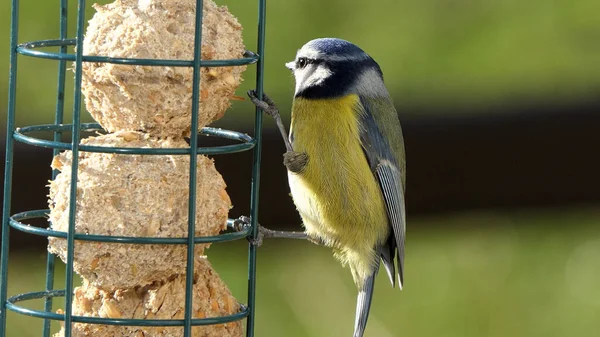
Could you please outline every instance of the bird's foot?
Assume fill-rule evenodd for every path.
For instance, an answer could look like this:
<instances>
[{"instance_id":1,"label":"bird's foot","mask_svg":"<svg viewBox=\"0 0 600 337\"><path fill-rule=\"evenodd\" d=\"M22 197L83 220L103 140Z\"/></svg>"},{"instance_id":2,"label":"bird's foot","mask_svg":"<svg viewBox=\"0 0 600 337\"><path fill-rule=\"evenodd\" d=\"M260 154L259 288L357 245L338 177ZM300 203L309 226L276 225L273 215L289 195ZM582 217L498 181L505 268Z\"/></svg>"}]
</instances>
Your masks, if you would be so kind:
<instances>
[{"instance_id":1,"label":"bird's foot","mask_svg":"<svg viewBox=\"0 0 600 337\"><path fill-rule=\"evenodd\" d=\"M288 151L294 151L290 141L286 130L283 124L279 111L274 102L269 96L263 93L263 99L261 100L258 96L255 90L249 90L247 94L252 102L259 108L268 114L274 119L282 137L287 150Z\"/></svg>"},{"instance_id":2,"label":"bird's foot","mask_svg":"<svg viewBox=\"0 0 600 337\"><path fill-rule=\"evenodd\" d=\"M258 96L256 90L248 90L248 95L253 104L277 120L281 118L279 111L273 100L266 94L263 93L263 99L261 100Z\"/></svg>"},{"instance_id":3,"label":"bird's foot","mask_svg":"<svg viewBox=\"0 0 600 337\"><path fill-rule=\"evenodd\" d=\"M234 229L237 231L241 231L246 230L251 227L251 221L250 217L246 216L241 216L234 221ZM264 233L261 231L265 229L257 223L258 229L256 237L247 237L248 241L253 245L259 247L263 244Z\"/></svg>"},{"instance_id":4,"label":"bird's foot","mask_svg":"<svg viewBox=\"0 0 600 337\"><path fill-rule=\"evenodd\" d=\"M284 164L288 170L294 173L299 173L303 171L308 163L309 158L307 154L303 152L289 151L283 154L284 160Z\"/></svg>"}]
</instances>

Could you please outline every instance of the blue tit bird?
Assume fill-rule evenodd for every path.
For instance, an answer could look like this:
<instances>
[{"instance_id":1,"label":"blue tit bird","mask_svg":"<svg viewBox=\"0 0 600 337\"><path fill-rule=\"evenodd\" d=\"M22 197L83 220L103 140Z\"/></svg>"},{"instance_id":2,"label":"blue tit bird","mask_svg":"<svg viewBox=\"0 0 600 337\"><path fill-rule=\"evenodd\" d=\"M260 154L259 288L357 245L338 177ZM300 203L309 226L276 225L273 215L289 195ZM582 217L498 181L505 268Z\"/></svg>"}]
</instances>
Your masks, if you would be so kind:
<instances>
[{"instance_id":1,"label":"blue tit bird","mask_svg":"<svg viewBox=\"0 0 600 337\"><path fill-rule=\"evenodd\" d=\"M305 234L263 230L265 236L305 238L332 248L337 259L349 267L358 290L354 337L362 337L367 323L376 275L382 261L393 287L397 276L399 288L403 286L405 234L405 152L401 126L391 98L386 88L380 67L368 54L352 43L337 38L321 38L307 42L297 53L295 60L286 64L295 76L295 86L290 133L288 139L275 104L265 95L261 101L254 92L248 93L255 104L274 117L286 143L287 151L284 155L284 163L287 168L291 195L303 222Z\"/></svg>"}]
</instances>

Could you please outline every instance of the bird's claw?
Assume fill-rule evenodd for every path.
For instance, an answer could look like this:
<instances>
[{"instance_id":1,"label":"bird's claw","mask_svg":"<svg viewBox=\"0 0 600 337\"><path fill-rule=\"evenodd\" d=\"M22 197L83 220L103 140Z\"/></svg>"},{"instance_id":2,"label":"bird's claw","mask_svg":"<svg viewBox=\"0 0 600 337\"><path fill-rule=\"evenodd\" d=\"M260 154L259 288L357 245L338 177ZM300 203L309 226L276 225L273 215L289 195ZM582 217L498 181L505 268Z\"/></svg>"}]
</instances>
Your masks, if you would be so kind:
<instances>
[{"instance_id":1,"label":"bird's claw","mask_svg":"<svg viewBox=\"0 0 600 337\"><path fill-rule=\"evenodd\" d=\"M251 227L251 221L250 217L246 216L240 216L238 219L234 220L234 229L237 231L242 231L246 230ZM248 241L253 245L259 247L262 245L264 236L264 228L257 223L258 228L257 237L247 237Z\"/></svg>"},{"instance_id":2,"label":"bird's claw","mask_svg":"<svg viewBox=\"0 0 600 337\"><path fill-rule=\"evenodd\" d=\"M284 156L284 164L288 170L294 173L301 173L305 169L307 164L308 164L309 158L307 154L303 152L289 151L284 153L283 158Z\"/></svg>"},{"instance_id":3,"label":"bird's claw","mask_svg":"<svg viewBox=\"0 0 600 337\"><path fill-rule=\"evenodd\" d=\"M279 111L274 102L268 95L263 93L263 99L258 98L258 96L255 90L249 90L247 93L249 97L253 104L262 110L266 113L273 117L279 116Z\"/></svg>"},{"instance_id":4,"label":"bird's claw","mask_svg":"<svg viewBox=\"0 0 600 337\"><path fill-rule=\"evenodd\" d=\"M287 150L292 152L293 148L290 141L284 126L282 120L280 113L273 100L267 95L263 93L261 101L258 96L256 90L249 90L248 95L253 103L260 109L271 116L274 119L284 141Z\"/></svg>"}]
</instances>

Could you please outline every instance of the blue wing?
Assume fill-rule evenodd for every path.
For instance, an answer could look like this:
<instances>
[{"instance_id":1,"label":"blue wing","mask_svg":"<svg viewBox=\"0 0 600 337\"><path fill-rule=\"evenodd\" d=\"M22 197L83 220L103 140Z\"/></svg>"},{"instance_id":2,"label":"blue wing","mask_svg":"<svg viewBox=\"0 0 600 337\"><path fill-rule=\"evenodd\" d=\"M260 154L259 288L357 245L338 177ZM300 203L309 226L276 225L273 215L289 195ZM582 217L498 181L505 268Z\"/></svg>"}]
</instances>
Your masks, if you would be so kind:
<instances>
[{"instance_id":1,"label":"blue wing","mask_svg":"<svg viewBox=\"0 0 600 337\"><path fill-rule=\"evenodd\" d=\"M396 111L389 98L361 98L361 109L360 116L361 130L360 139L366 157L371 168L379 183L385 201L389 224L391 228L391 234L386 243L383 247L377 247L381 253L382 260L392 284L395 285L395 276L394 259L396 257L398 266L397 275L400 289L403 284L404 260L404 249L406 228L405 222L404 177L405 166L404 151L402 133Z\"/></svg>"}]
</instances>

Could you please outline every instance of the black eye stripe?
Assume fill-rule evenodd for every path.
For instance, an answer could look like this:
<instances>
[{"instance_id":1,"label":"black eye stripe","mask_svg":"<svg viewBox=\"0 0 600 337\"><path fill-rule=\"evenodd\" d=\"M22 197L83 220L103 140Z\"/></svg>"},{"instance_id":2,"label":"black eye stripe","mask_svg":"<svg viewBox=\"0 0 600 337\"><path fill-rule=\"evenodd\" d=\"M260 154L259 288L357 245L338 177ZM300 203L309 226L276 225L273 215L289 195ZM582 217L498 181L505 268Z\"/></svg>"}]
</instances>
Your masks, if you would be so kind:
<instances>
[{"instance_id":1,"label":"black eye stripe","mask_svg":"<svg viewBox=\"0 0 600 337\"><path fill-rule=\"evenodd\" d=\"M307 65L308 61L307 58L303 57L302 57L298 59L296 65L297 68L303 68Z\"/></svg>"},{"instance_id":2,"label":"black eye stripe","mask_svg":"<svg viewBox=\"0 0 600 337\"><path fill-rule=\"evenodd\" d=\"M306 67L306 65L311 64L318 64L322 62L322 60L313 59L304 57L300 57L296 62L296 68L300 68L299 69Z\"/></svg>"}]
</instances>

